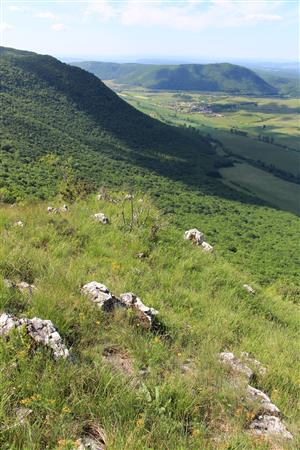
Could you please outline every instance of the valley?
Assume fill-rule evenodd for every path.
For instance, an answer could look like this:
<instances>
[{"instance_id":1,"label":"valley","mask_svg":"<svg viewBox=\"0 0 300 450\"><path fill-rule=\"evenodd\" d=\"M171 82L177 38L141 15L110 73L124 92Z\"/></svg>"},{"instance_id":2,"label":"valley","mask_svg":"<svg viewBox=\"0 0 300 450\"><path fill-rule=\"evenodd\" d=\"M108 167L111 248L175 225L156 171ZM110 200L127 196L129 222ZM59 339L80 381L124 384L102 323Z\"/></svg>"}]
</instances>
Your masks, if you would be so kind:
<instances>
[{"instance_id":1,"label":"valley","mask_svg":"<svg viewBox=\"0 0 300 450\"><path fill-rule=\"evenodd\" d=\"M274 206L300 215L300 189L299 185L300 175L300 130L299 121L300 103L299 99L240 97L217 94L208 94L189 92L158 92L139 89L128 89L110 82L106 82L123 98L135 107L159 120L182 127L190 127L203 135L208 135L214 142L217 152L234 165L234 169L222 169L222 173L226 174L225 184L232 181L231 186L246 188L247 192L268 202ZM248 176L252 179L251 184L244 179L244 174L240 172L241 167L247 167ZM247 166L240 164L247 162ZM263 191L260 185L264 185Z\"/></svg>"}]
</instances>

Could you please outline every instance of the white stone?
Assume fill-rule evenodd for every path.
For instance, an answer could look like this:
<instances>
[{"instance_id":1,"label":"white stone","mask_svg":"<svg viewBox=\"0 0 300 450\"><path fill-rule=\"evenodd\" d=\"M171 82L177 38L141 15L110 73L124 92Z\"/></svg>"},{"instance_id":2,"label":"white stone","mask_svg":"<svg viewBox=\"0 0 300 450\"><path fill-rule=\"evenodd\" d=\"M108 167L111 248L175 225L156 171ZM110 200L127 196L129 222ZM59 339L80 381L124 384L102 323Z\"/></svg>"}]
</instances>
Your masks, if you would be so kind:
<instances>
[{"instance_id":1,"label":"white stone","mask_svg":"<svg viewBox=\"0 0 300 450\"><path fill-rule=\"evenodd\" d=\"M276 405L272 403L269 397L263 392L249 385L248 384L246 391L247 398L252 401L259 402L260 406L260 412L263 413L269 413L272 415L279 415L280 411Z\"/></svg>"},{"instance_id":2,"label":"white stone","mask_svg":"<svg viewBox=\"0 0 300 450\"><path fill-rule=\"evenodd\" d=\"M204 234L197 229L190 229L185 232L184 237L185 240L191 240L197 244L195 245L201 245L204 240Z\"/></svg>"},{"instance_id":3,"label":"white stone","mask_svg":"<svg viewBox=\"0 0 300 450\"><path fill-rule=\"evenodd\" d=\"M108 224L109 222L109 220L103 213L99 212L101 213L97 213L93 215L94 219L98 222L104 224Z\"/></svg>"},{"instance_id":4,"label":"white stone","mask_svg":"<svg viewBox=\"0 0 300 450\"><path fill-rule=\"evenodd\" d=\"M279 437L289 440L293 439L293 435L289 432L279 417L271 415L260 415L250 424L250 430L257 435L262 435L272 437Z\"/></svg>"},{"instance_id":5,"label":"white stone","mask_svg":"<svg viewBox=\"0 0 300 450\"><path fill-rule=\"evenodd\" d=\"M249 285L247 284L243 284L244 289L248 292L253 295L255 294L255 290Z\"/></svg>"},{"instance_id":6,"label":"white stone","mask_svg":"<svg viewBox=\"0 0 300 450\"><path fill-rule=\"evenodd\" d=\"M201 245L203 249L203 251L208 252L208 253L213 251L213 246L212 246L206 242L203 241L201 244Z\"/></svg>"},{"instance_id":7,"label":"white stone","mask_svg":"<svg viewBox=\"0 0 300 450\"><path fill-rule=\"evenodd\" d=\"M9 314L3 313L0 317L0 335L5 335L9 333L13 328L18 328L24 325L28 333L32 338L35 342L40 343L51 348L56 359L61 358L65 358L69 357L69 351L64 344L59 334L55 328L50 320L44 320L35 317L32 319L23 318L19 319Z\"/></svg>"},{"instance_id":8,"label":"white stone","mask_svg":"<svg viewBox=\"0 0 300 450\"><path fill-rule=\"evenodd\" d=\"M120 300L124 303L127 308L133 308L139 311L142 315L149 323L149 325L152 325L153 320L158 313L158 311L145 305L144 304L139 297L137 297L134 293L128 292L129 293L124 293L120 295Z\"/></svg>"},{"instance_id":9,"label":"white stone","mask_svg":"<svg viewBox=\"0 0 300 450\"><path fill-rule=\"evenodd\" d=\"M24 223L22 221L18 221L14 223L14 226L23 227L24 227Z\"/></svg>"},{"instance_id":10,"label":"white stone","mask_svg":"<svg viewBox=\"0 0 300 450\"><path fill-rule=\"evenodd\" d=\"M84 285L81 290L82 293L88 295L92 302L96 303L98 307L104 310L108 311L112 310L116 306L120 306L120 302L109 290L104 284L99 283L95 281L93 281Z\"/></svg>"},{"instance_id":11,"label":"white stone","mask_svg":"<svg viewBox=\"0 0 300 450\"><path fill-rule=\"evenodd\" d=\"M220 361L225 364L229 365L233 371L242 375L244 375L249 381L253 376L254 374L252 370L240 360L241 359L236 358L234 354L230 352L221 352L219 356Z\"/></svg>"}]
</instances>

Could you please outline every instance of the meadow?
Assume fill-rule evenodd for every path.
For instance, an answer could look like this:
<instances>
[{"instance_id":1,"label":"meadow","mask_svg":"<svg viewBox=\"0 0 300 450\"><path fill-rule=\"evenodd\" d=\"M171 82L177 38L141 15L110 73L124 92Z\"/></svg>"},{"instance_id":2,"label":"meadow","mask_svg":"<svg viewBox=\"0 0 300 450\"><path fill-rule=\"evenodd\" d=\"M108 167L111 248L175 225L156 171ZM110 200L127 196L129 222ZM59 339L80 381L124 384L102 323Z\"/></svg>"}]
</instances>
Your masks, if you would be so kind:
<instances>
[{"instance_id":1,"label":"meadow","mask_svg":"<svg viewBox=\"0 0 300 450\"><path fill-rule=\"evenodd\" d=\"M70 450L75 448L82 433L100 427L105 431L107 447L112 450L164 449L244 449L267 450L273 448L295 449L299 447L299 342L299 318L296 297L285 297L272 286L262 287L219 255L204 254L201 249L183 239L184 227L172 225L147 197L137 195L132 203L123 201L125 193L109 193L118 203L96 200L95 195L71 204L69 212L53 215L47 212L47 202L24 202L15 206L0 206L1 260L0 309L12 314L52 320L71 352L71 361L55 361L46 347L36 346L22 333L13 333L8 341L0 340L1 382L1 421L0 446L2 450L41 449ZM257 405L250 406L242 397L243 385L232 386L231 373L218 362L218 353L223 350L232 351L236 354L247 350L267 368L266 376L256 375L255 386L265 391L281 410L286 424L295 437L290 444L252 436L247 427L257 412ZM161 328L154 332L141 328L134 315L122 310L106 315L80 293L81 285L93 280L104 283L117 295L126 291L133 291L148 305L158 310ZM32 296L6 287L2 278L33 283L36 287ZM125 368L104 358L110 349L127 361ZM90 215L102 210L110 219L110 225L96 224ZM21 407L32 410L21 426L16 420L16 410ZM257 291L253 297L243 289L243 284L250 282ZM64 200L56 197L51 204L60 205ZM24 227L13 226L17 220L23 220ZM144 252L145 258L137 258L138 252ZM208 233L208 226L200 228Z\"/></svg>"}]
</instances>

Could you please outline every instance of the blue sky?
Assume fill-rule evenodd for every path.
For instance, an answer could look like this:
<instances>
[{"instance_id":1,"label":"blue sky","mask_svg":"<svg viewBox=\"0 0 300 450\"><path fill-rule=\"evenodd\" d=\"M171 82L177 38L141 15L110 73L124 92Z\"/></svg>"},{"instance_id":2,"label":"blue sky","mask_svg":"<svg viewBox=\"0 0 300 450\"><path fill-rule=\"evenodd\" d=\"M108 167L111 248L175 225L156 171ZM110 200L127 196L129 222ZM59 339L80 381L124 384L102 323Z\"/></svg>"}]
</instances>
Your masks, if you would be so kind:
<instances>
[{"instance_id":1,"label":"blue sky","mask_svg":"<svg viewBox=\"0 0 300 450\"><path fill-rule=\"evenodd\" d=\"M1 0L1 16L0 25L2 45L60 56L94 58L112 60L123 58L157 57L175 59L197 60L202 58L208 60L257 59L274 61L299 59L299 1L277 1L263 0L259 1L213 0L204 1L194 0L149 1L79 0L57 0L53 1L35 0Z\"/></svg>"}]
</instances>

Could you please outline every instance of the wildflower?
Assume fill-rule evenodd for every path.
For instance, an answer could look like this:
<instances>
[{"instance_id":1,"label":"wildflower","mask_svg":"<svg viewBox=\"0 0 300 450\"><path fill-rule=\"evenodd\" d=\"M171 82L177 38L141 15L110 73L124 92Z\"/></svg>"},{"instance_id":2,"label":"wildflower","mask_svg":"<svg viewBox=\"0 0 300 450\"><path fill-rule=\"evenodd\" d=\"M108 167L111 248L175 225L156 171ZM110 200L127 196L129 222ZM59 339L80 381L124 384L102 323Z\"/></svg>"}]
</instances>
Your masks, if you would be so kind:
<instances>
[{"instance_id":1,"label":"wildflower","mask_svg":"<svg viewBox=\"0 0 300 450\"><path fill-rule=\"evenodd\" d=\"M160 339L157 335L154 339L154 343L156 344L160 343Z\"/></svg>"},{"instance_id":2,"label":"wildflower","mask_svg":"<svg viewBox=\"0 0 300 450\"><path fill-rule=\"evenodd\" d=\"M193 428L192 431L192 433L191 433L193 437L195 437L199 436L200 432L200 430L196 428Z\"/></svg>"},{"instance_id":3,"label":"wildflower","mask_svg":"<svg viewBox=\"0 0 300 450\"><path fill-rule=\"evenodd\" d=\"M143 427L145 423L145 421L143 417L140 417L136 422L136 426L139 428Z\"/></svg>"},{"instance_id":4,"label":"wildflower","mask_svg":"<svg viewBox=\"0 0 300 450\"><path fill-rule=\"evenodd\" d=\"M62 408L62 412L66 414L68 414L72 411L71 410L68 406L65 406Z\"/></svg>"},{"instance_id":5,"label":"wildflower","mask_svg":"<svg viewBox=\"0 0 300 450\"><path fill-rule=\"evenodd\" d=\"M27 355L27 351L25 350L20 350L17 354L17 358L20 359L25 359Z\"/></svg>"},{"instance_id":6,"label":"wildflower","mask_svg":"<svg viewBox=\"0 0 300 450\"><path fill-rule=\"evenodd\" d=\"M119 269L121 268L121 265L116 262L113 262L111 265L112 271L116 272L120 270Z\"/></svg>"}]
</instances>

